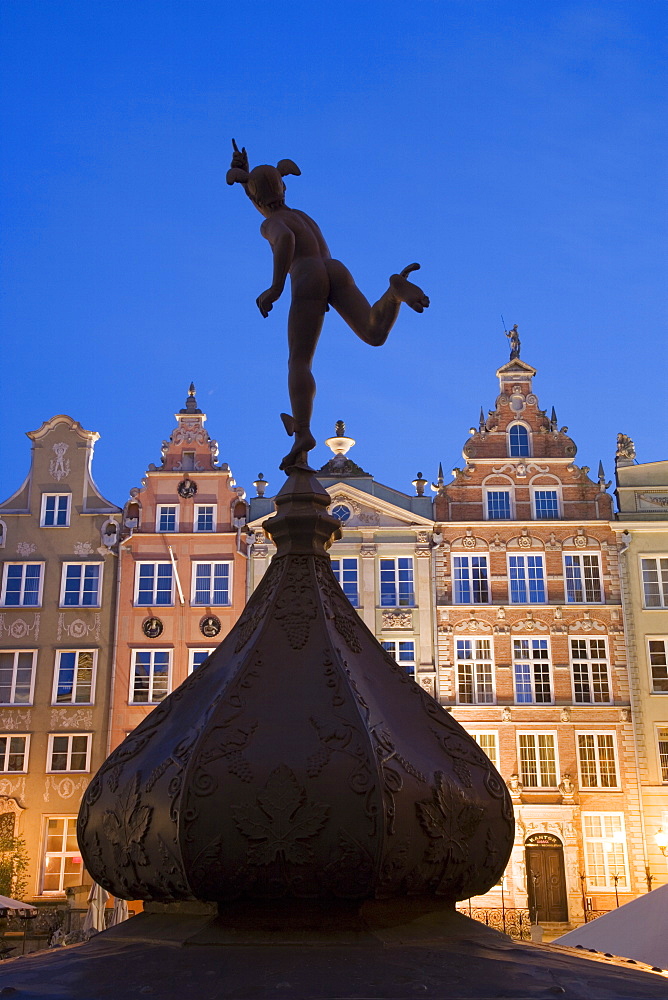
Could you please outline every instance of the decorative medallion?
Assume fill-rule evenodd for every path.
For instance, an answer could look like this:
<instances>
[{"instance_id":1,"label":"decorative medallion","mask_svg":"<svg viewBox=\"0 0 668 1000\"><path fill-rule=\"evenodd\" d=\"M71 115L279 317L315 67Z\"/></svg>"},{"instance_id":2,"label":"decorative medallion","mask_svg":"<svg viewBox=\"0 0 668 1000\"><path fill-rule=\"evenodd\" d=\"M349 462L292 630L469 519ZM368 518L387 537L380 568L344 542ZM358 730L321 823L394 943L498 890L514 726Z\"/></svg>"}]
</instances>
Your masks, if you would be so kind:
<instances>
[{"instance_id":1,"label":"decorative medallion","mask_svg":"<svg viewBox=\"0 0 668 1000\"><path fill-rule=\"evenodd\" d=\"M185 499L191 499L196 495L198 488L196 483L188 477L186 477L177 485L177 491L180 496Z\"/></svg>"},{"instance_id":2,"label":"decorative medallion","mask_svg":"<svg viewBox=\"0 0 668 1000\"><path fill-rule=\"evenodd\" d=\"M200 630L205 637L210 638L216 637L220 632L222 627L220 620L217 616L211 615L202 618L199 624Z\"/></svg>"},{"instance_id":3,"label":"decorative medallion","mask_svg":"<svg viewBox=\"0 0 668 1000\"><path fill-rule=\"evenodd\" d=\"M332 515L337 518L342 522L347 521L351 515L351 509L343 504L339 503L334 505L331 511Z\"/></svg>"},{"instance_id":4,"label":"decorative medallion","mask_svg":"<svg viewBox=\"0 0 668 1000\"><path fill-rule=\"evenodd\" d=\"M142 624L142 630L145 636L152 639L158 638L163 633L164 627L163 623L158 617L148 617Z\"/></svg>"}]
</instances>

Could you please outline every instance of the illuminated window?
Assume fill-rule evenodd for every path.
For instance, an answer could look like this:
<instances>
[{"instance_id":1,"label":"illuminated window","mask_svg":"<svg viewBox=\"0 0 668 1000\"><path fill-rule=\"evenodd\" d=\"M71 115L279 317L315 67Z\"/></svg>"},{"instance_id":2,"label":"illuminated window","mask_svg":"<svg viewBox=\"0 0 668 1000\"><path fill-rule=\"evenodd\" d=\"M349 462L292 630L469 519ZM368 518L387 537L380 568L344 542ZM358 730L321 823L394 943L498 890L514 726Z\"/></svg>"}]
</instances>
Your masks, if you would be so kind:
<instances>
[{"instance_id":1,"label":"illuminated window","mask_svg":"<svg viewBox=\"0 0 668 1000\"><path fill-rule=\"evenodd\" d=\"M658 639L648 639L648 651L653 693L668 693L668 640L662 638Z\"/></svg>"},{"instance_id":2,"label":"illuminated window","mask_svg":"<svg viewBox=\"0 0 668 1000\"><path fill-rule=\"evenodd\" d=\"M382 641L381 645L400 665L404 667L409 675L413 676L415 672L415 644L413 640L390 640L386 641Z\"/></svg>"},{"instance_id":3,"label":"illuminated window","mask_svg":"<svg viewBox=\"0 0 668 1000\"><path fill-rule=\"evenodd\" d=\"M2 650L0 654L0 704L7 705L25 705L32 704L35 662L37 654L37 650L20 650L12 651Z\"/></svg>"},{"instance_id":4,"label":"illuminated window","mask_svg":"<svg viewBox=\"0 0 668 1000\"><path fill-rule=\"evenodd\" d=\"M77 816L55 817L47 817L46 824L45 850L42 868L42 893L47 894L63 894L68 886L82 885L83 861L78 848L76 833Z\"/></svg>"},{"instance_id":5,"label":"illuminated window","mask_svg":"<svg viewBox=\"0 0 668 1000\"><path fill-rule=\"evenodd\" d=\"M215 531L216 525L216 505L196 505L195 509L194 526L194 530L198 532L211 532Z\"/></svg>"},{"instance_id":6,"label":"illuminated window","mask_svg":"<svg viewBox=\"0 0 668 1000\"><path fill-rule=\"evenodd\" d=\"M578 755L581 787L589 789L602 789L618 787L615 745L615 737L614 733L577 733Z\"/></svg>"},{"instance_id":7,"label":"illuminated window","mask_svg":"<svg viewBox=\"0 0 668 1000\"><path fill-rule=\"evenodd\" d=\"M457 639L456 644L457 702L464 704L494 704L494 693L491 640L487 639Z\"/></svg>"},{"instance_id":8,"label":"illuminated window","mask_svg":"<svg viewBox=\"0 0 668 1000\"><path fill-rule=\"evenodd\" d=\"M157 531L163 533L176 532L178 524L178 507L175 505L159 505L157 509Z\"/></svg>"},{"instance_id":9,"label":"illuminated window","mask_svg":"<svg viewBox=\"0 0 668 1000\"><path fill-rule=\"evenodd\" d=\"M536 732L518 733L518 747L521 781L525 787L557 787L556 737L554 733Z\"/></svg>"},{"instance_id":10,"label":"illuminated window","mask_svg":"<svg viewBox=\"0 0 668 1000\"><path fill-rule=\"evenodd\" d=\"M90 766L91 734L49 734L47 771L56 772L89 772Z\"/></svg>"},{"instance_id":11,"label":"illuminated window","mask_svg":"<svg viewBox=\"0 0 668 1000\"><path fill-rule=\"evenodd\" d=\"M43 570L43 562L33 563L7 563L4 568L2 594L2 604L7 607L37 607L41 605L41 598Z\"/></svg>"},{"instance_id":12,"label":"illuminated window","mask_svg":"<svg viewBox=\"0 0 668 1000\"><path fill-rule=\"evenodd\" d=\"M568 603L602 603L602 595L601 574L598 554L584 553L582 554L564 554L566 589L566 599Z\"/></svg>"},{"instance_id":13,"label":"illuminated window","mask_svg":"<svg viewBox=\"0 0 668 1000\"><path fill-rule=\"evenodd\" d=\"M173 605L173 571L171 562L138 562L136 566L136 583L135 606L141 606Z\"/></svg>"},{"instance_id":14,"label":"illuminated window","mask_svg":"<svg viewBox=\"0 0 668 1000\"><path fill-rule=\"evenodd\" d=\"M41 526L50 527L65 527L69 526L70 520L70 510L71 494L42 494L42 503Z\"/></svg>"},{"instance_id":15,"label":"illuminated window","mask_svg":"<svg viewBox=\"0 0 668 1000\"><path fill-rule=\"evenodd\" d=\"M588 888L615 890L615 878L617 878L617 888L624 890L629 888L624 818L622 813L582 813L585 868Z\"/></svg>"},{"instance_id":16,"label":"illuminated window","mask_svg":"<svg viewBox=\"0 0 668 1000\"><path fill-rule=\"evenodd\" d=\"M510 603L545 603L546 596L543 555L510 555L509 559Z\"/></svg>"},{"instance_id":17,"label":"illuminated window","mask_svg":"<svg viewBox=\"0 0 668 1000\"><path fill-rule=\"evenodd\" d=\"M454 596L454 602L460 604L489 603L490 597L488 578L488 571L487 556L466 556L453 556Z\"/></svg>"},{"instance_id":18,"label":"illuminated window","mask_svg":"<svg viewBox=\"0 0 668 1000\"><path fill-rule=\"evenodd\" d=\"M520 424L511 424L508 431L509 453L510 457L528 457L530 454L530 441L528 429Z\"/></svg>"},{"instance_id":19,"label":"illuminated window","mask_svg":"<svg viewBox=\"0 0 668 1000\"><path fill-rule=\"evenodd\" d=\"M668 608L668 558L642 558L641 563L641 569L645 608Z\"/></svg>"},{"instance_id":20,"label":"illuminated window","mask_svg":"<svg viewBox=\"0 0 668 1000\"><path fill-rule=\"evenodd\" d=\"M358 578L358 560L354 557L344 557L342 558L331 558L331 564L334 575L341 586L345 595L354 607L359 607Z\"/></svg>"},{"instance_id":21,"label":"illuminated window","mask_svg":"<svg viewBox=\"0 0 668 1000\"><path fill-rule=\"evenodd\" d=\"M552 699L550 680L550 669L548 640L540 638L515 638L513 642L513 659L516 703L520 704L527 703L551 703Z\"/></svg>"},{"instance_id":22,"label":"illuminated window","mask_svg":"<svg viewBox=\"0 0 668 1000\"><path fill-rule=\"evenodd\" d=\"M93 700L96 658L97 654L95 650L59 650L56 655L56 664L54 681L53 704L91 704Z\"/></svg>"},{"instance_id":23,"label":"illuminated window","mask_svg":"<svg viewBox=\"0 0 668 1000\"><path fill-rule=\"evenodd\" d=\"M162 701L169 692L171 660L171 650L143 650L134 650L132 668L130 699L131 703L140 704L153 704Z\"/></svg>"},{"instance_id":24,"label":"illuminated window","mask_svg":"<svg viewBox=\"0 0 668 1000\"><path fill-rule=\"evenodd\" d=\"M193 564L193 575L191 603L196 605L219 606L226 606L230 604L230 588L231 564L228 560L224 562L197 562Z\"/></svg>"},{"instance_id":25,"label":"illuminated window","mask_svg":"<svg viewBox=\"0 0 668 1000\"><path fill-rule=\"evenodd\" d=\"M494 765L498 769L498 734L493 731L471 731L470 734Z\"/></svg>"},{"instance_id":26,"label":"illuminated window","mask_svg":"<svg viewBox=\"0 0 668 1000\"><path fill-rule=\"evenodd\" d=\"M413 576L413 557L399 557L380 559L380 601L381 607L409 607L414 606Z\"/></svg>"},{"instance_id":27,"label":"illuminated window","mask_svg":"<svg viewBox=\"0 0 668 1000\"><path fill-rule=\"evenodd\" d=\"M0 773L27 772L28 757L29 735L2 734L0 737Z\"/></svg>"},{"instance_id":28,"label":"illuminated window","mask_svg":"<svg viewBox=\"0 0 668 1000\"><path fill-rule=\"evenodd\" d=\"M574 693L574 699L576 703L589 704L598 703L607 704L611 702L606 645L603 639L578 638L570 640Z\"/></svg>"},{"instance_id":29,"label":"illuminated window","mask_svg":"<svg viewBox=\"0 0 668 1000\"><path fill-rule=\"evenodd\" d=\"M100 589L102 570L102 563L64 563L62 570L61 597L60 602L61 607L100 607Z\"/></svg>"},{"instance_id":30,"label":"illuminated window","mask_svg":"<svg viewBox=\"0 0 668 1000\"><path fill-rule=\"evenodd\" d=\"M659 760L661 772L661 779L663 783L668 783L668 727L660 727L657 732L658 744Z\"/></svg>"}]
</instances>

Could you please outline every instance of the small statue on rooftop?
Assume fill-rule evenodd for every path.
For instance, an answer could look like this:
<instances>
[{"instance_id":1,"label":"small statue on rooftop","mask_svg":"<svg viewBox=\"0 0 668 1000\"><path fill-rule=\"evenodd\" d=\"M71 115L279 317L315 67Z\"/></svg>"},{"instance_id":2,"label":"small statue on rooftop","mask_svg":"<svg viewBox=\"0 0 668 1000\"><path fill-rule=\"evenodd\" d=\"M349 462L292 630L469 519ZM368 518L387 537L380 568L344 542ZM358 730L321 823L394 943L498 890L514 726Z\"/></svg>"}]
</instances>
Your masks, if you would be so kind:
<instances>
[{"instance_id":1,"label":"small statue on rooftop","mask_svg":"<svg viewBox=\"0 0 668 1000\"><path fill-rule=\"evenodd\" d=\"M510 331L506 331L506 335L510 342L510 360L520 357L520 350L521 344L517 325L516 323Z\"/></svg>"},{"instance_id":2,"label":"small statue on rooftop","mask_svg":"<svg viewBox=\"0 0 668 1000\"><path fill-rule=\"evenodd\" d=\"M300 175L300 170L292 160L280 160L276 166L260 165L250 170L245 148L239 150L233 139L234 155L226 178L228 184L241 183L250 199L265 219L260 230L272 247L274 266L271 286L255 300L262 315L266 317L282 293L289 273L291 278L292 297L288 320L289 361L288 366L288 385L292 414L281 414L286 431L295 438L294 445L281 464L281 470L298 464L307 465L307 453L316 445L310 427L315 389L311 366L326 311L332 305L359 338L371 346L382 346L396 320L402 301L420 314L429 304L429 299L418 286L407 280L408 274L420 267L411 263L399 273L391 275L388 289L372 307L357 287L351 274L340 261L333 259L318 226L307 214L285 206L285 175Z\"/></svg>"},{"instance_id":3,"label":"small statue on rooftop","mask_svg":"<svg viewBox=\"0 0 668 1000\"><path fill-rule=\"evenodd\" d=\"M636 458L636 452L633 440L628 436L622 433L618 433L617 438L617 442L616 459L625 459L632 460Z\"/></svg>"}]
</instances>

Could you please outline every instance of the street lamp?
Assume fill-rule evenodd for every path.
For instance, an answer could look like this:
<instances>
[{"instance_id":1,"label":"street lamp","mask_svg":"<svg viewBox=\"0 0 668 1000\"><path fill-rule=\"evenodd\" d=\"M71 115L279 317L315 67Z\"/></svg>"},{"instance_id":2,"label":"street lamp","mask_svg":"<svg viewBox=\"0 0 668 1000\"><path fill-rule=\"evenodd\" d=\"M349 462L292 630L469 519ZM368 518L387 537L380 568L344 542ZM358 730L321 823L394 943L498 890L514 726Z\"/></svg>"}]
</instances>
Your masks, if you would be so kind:
<instances>
[{"instance_id":1,"label":"street lamp","mask_svg":"<svg viewBox=\"0 0 668 1000\"><path fill-rule=\"evenodd\" d=\"M655 841L663 856L667 856L668 852L668 831L665 831L660 827L654 837Z\"/></svg>"}]
</instances>

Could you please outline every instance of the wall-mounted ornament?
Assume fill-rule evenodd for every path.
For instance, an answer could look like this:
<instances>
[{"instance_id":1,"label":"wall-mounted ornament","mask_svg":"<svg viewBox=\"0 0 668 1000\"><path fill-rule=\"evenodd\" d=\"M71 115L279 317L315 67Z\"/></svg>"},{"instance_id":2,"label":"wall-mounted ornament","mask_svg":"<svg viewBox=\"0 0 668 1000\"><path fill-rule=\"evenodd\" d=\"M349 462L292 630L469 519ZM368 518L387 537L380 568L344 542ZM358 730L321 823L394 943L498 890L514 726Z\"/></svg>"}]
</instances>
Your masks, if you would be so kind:
<instances>
[{"instance_id":1,"label":"wall-mounted ornament","mask_svg":"<svg viewBox=\"0 0 668 1000\"><path fill-rule=\"evenodd\" d=\"M142 631L147 638L156 639L164 632L164 626L162 621L157 617L148 617L142 624Z\"/></svg>"},{"instance_id":2,"label":"wall-mounted ornament","mask_svg":"<svg viewBox=\"0 0 668 1000\"><path fill-rule=\"evenodd\" d=\"M191 499L196 495L198 488L194 480L187 477L180 481L177 487L177 491L180 496L185 499Z\"/></svg>"},{"instance_id":3,"label":"wall-mounted ornament","mask_svg":"<svg viewBox=\"0 0 668 1000\"><path fill-rule=\"evenodd\" d=\"M202 618L199 624L200 630L205 637L210 638L216 637L221 632L221 623L219 618L213 614Z\"/></svg>"}]
</instances>

